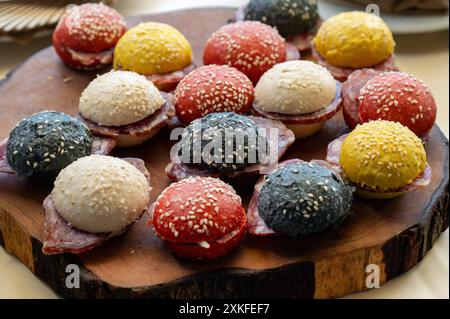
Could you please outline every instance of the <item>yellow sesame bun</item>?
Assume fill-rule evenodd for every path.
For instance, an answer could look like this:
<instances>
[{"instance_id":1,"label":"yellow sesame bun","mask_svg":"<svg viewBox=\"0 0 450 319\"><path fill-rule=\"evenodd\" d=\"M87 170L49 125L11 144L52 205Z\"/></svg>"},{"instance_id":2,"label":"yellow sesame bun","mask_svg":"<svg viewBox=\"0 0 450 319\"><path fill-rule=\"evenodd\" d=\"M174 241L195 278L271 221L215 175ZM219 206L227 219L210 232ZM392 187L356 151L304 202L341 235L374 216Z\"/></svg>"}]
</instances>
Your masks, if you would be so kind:
<instances>
[{"instance_id":1,"label":"yellow sesame bun","mask_svg":"<svg viewBox=\"0 0 450 319\"><path fill-rule=\"evenodd\" d=\"M91 121L99 125L106 126L121 126L137 122L147 117L152 114L162 106L165 102L157 88L143 76L133 72L125 71L111 71L96 78L90 83L82 93L79 103L79 109L82 116Z\"/></svg>"},{"instance_id":2,"label":"yellow sesame bun","mask_svg":"<svg viewBox=\"0 0 450 319\"><path fill-rule=\"evenodd\" d=\"M91 155L77 160L62 170L56 179L52 194L55 206L59 214L74 227L84 231L96 233L119 233L127 226L135 221L147 206L150 199L150 187L144 174L131 164L121 159L102 155Z\"/></svg>"},{"instance_id":3,"label":"yellow sesame bun","mask_svg":"<svg viewBox=\"0 0 450 319\"><path fill-rule=\"evenodd\" d=\"M344 141L341 148L340 159L340 164L343 170L344 175L353 183L368 190L383 192L394 191L386 195L396 196L395 190L403 187L409 184L419 176L426 169L426 155L425 150L421 141L414 133L407 128L396 122L384 121L379 120L370 122L357 126L348 136Z\"/></svg>"},{"instance_id":4,"label":"yellow sesame bun","mask_svg":"<svg viewBox=\"0 0 450 319\"><path fill-rule=\"evenodd\" d=\"M135 27L128 30L117 43L114 53L114 68L134 71L144 75L159 74L171 72L182 69L192 63L192 50L190 45L186 38L176 29L166 24L151 22L146 23L142 23Z\"/></svg>"},{"instance_id":5,"label":"yellow sesame bun","mask_svg":"<svg viewBox=\"0 0 450 319\"><path fill-rule=\"evenodd\" d=\"M313 41L316 51L326 60L331 64L340 67L360 68L373 66L384 61L393 54L395 45L392 33L382 19L376 15L360 11L353 11L351 12L345 12L334 16L324 22L319 29Z\"/></svg>"}]
</instances>

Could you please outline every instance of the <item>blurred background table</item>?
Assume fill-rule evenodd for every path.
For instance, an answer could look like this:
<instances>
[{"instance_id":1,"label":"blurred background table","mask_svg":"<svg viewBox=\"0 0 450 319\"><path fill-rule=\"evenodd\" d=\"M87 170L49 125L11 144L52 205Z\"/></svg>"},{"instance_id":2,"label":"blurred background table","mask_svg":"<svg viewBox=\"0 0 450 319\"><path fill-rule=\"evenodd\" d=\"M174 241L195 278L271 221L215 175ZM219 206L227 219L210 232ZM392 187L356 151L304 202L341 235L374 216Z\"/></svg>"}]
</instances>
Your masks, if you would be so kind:
<instances>
[{"instance_id":1,"label":"blurred background table","mask_svg":"<svg viewBox=\"0 0 450 319\"><path fill-rule=\"evenodd\" d=\"M449 125L449 30L440 32L421 34L404 34L395 36L397 63L401 70L412 74L423 80L430 86L438 105L438 114L437 123L448 138ZM389 282L380 288L368 292L347 296L351 298L449 298L449 231L447 230L438 240L433 248L422 262L409 272ZM37 278L22 264L14 257L8 254L0 246L0 298L57 298L56 294ZM113 6L121 13L126 16L162 12L193 7L220 6L236 7L244 5L248 0L228 0L221 3L213 0L115 0ZM45 36L30 41L26 44L4 41L0 42L0 79L34 53L51 44L50 36ZM6 113L11 110L1 110Z\"/></svg>"}]
</instances>

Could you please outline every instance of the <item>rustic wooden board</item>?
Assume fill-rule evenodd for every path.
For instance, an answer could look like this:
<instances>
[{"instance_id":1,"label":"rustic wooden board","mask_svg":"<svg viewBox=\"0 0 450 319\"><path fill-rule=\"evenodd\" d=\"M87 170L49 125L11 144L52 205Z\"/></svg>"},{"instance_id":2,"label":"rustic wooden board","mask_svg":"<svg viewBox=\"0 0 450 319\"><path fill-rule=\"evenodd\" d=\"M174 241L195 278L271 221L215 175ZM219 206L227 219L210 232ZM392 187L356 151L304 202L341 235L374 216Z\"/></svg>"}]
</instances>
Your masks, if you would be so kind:
<instances>
[{"instance_id":1,"label":"rustic wooden board","mask_svg":"<svg viewBox=\"0 0 450 319\"><path fill-rule=\"evenodd\" d=\"M63 296L80 298L89 297L169 297L173 298L222 297L273 297L319 298L336 297L365 290L365 266L370 263L380 265L382 283L410 269L422 259L438 237L448 226L448 142L438 127L434 127L426 147L429 161L433 169L432 183L424 189L412 192L394 200L380 201L355 200L354 213L338 229L300 240L281 238L253 238L248 236L236 251L221 260L194 262L178 259L166 251L161 242L146 225L147 217L143 218L126 233L87 253L80 255L45 256L41 253L43 226L42 201L52 188L23 178L0 174L0 242L6 250L19 258L29 269ZM6 137L14 124L25 116L44 109L55 109L72 114L76 114L79 95L94 74L79 73L68 69L58 60L52 48L47 48L33 56L8 76L0 85L0 137ZM141 21L155 20L169 23L180 29L192 43L199 61L203 44L209 35L234 14L231 9L197 9L128 19L131 25ZM115 152L116 156L135 156L144 158L152 176L153 199L170 183L163 170L169 159L168 130L163 130L153 139L142 146ZM328 142L347 131L340 114L330 120L319 134L296 143L285 157L299 157L306 160L323 159ZM68 289L65 285L65 268L68 263L77 263L81 268L81 289ZM252 187L239 191L246 203L250 199Z\"/></svg>"}]
</instances>

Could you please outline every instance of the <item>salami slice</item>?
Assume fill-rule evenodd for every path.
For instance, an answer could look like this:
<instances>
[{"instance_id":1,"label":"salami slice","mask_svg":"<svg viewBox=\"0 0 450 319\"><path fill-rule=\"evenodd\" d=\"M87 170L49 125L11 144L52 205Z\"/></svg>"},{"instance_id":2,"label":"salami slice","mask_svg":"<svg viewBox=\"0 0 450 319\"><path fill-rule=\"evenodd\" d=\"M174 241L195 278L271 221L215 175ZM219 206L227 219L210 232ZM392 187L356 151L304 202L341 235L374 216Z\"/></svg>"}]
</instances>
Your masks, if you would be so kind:
<instances>
[{"instance_id":1,"label":"salami slice","mask_svg":"<svg viewBox=\"0 0 450 319\"><path fill-rule=\"evenodd\" d=\"M120 126L101 126L85 118L80 114L78 114L78 118L90 129L93 134L109 137L115 137L121 135L125 135L144 136L149 134L153 130L158 130L164 126L175 114L175 109L171 102L171 98L169 94L163 93L161 94L166 101L161 108L142 120L131 124Z\"/></svg>"},{"instance_id":2,"label":"salami slice","mask_svg":"<svg viewBox=\"0 0 450 319\"><path fill-rule=\"evenodd\" d=\"M52 195L49 195L44 201L43 205L45 212L45 217L44 238L42 250L44 254L48 255L66 253L78 254L90 250L106 241L110 235L109 233L102 233L98 234L85 232L77 229L73 227L60 216L54 205Z\"/></svg>"},{"instance_id":3,"label":"salami slice","mask_svg":"<svg viewBox=\"0 0 450 319\"><path fill-rule=\"evenodd\" d=\"M6 155L6 148L8 139L5 139L0 142L0 172L2 173L15 174L14 170L12 169L8 163Z\"/></svg>"},{"instance_id":4,"label":"salami slice","mask_svg":"<svg viewBox=\"0 0 450 319\"><path fill-rule=\"evenodd\" d=\"M116 145L116 143L114 139L107 137L98 136L94 136L92 145L91 150L91 154L100 155L108 155Z\"/></svg>"},{"instance_id":5,"label":"salami slice","mask_svg":"<svg viewBox=\"0 0 450 319\"><path fill-rule=\"evenodd\" d=\"M336 81L336 95L333 101L329 105L322 109L316 112L298 115L292 115L262 111L262 110L258 108L256 104L253 105L253 110L259 115L270 119L282 121L283 123L290 124L310 124L322 122L327 120L334 116L341 108L342 103L341 90L341 83Z\"/></svg>"},{"instance_id":6,"label":"salami slice","mask_svg":"<svg viewBox=\"0 0 450 319\"><path fill-rule=\"evenodd\" d=\"M108 233L93 233L87 232L74 228L65 220L61 217L54 205L52 196L51 194L44 200L43 205L45 212L45 217L44 234L42 252L47 255L66 253L79 254L90 250L100 245L116 234ZM123 160L127 161L133 165L144 174L149 182L150 184L150 175L145 166L145 164L141 159L133 158L123 158ZM143 213L149 209L147 207L142 213Z\"/></svg>"},{"instance_id":7,"label":"salami slice","mask_svg":"<svg viewBox=\"0 0 450 319\"><path fill-rule=\"evenodd\" d=\"M329 143L328 148L327 146L326 160L332 167L339 171L341 171L340 160L340 153L342 144L348 135L349 134L345 134Z\"/></svg>"},{"instance_id":8,"label":"salami slice","mask_svg":"<svg viewBox=\"0 0 450 319\"><path fill-rule=\"evenodd\" d=\"M254 189L254 193L249 204L247 212L247 230L250 234L258 236L267 236L276 235L277 233L266 224L264 220L260 215L257 207L258 203L258 199L259 193L261 188L264 183L264 178L261 178L255 186Z\"/></svg>"},{"instance_id":9,"label":"salami slice","mask_svg":"<svg viewBox=\"0 0 450 319\"><path fill-rule=\"evenodd\" d=\"M314 46L310 49L312 50L312 54L315 59L319 64L328 69L335 79L342 82L347 80L348 76L357 69L353 68L347 68L334 66L329 63L315 50ZM370 69L374 69L380 71L397 71L399 70L395 64L395 56L393 53L389 58L382 62L377 65L370 67Z\"/></svg>"},{"instance_id":10,"label":"salami slice","mask_svg":"<svg viewBox=\"0 0 450 319\"><path fill-rule=\"evenodd\" d=\"M67 47L62 47L62 49L67 51L71 58L77 65L72 64L72 67L78 69L85 69L87 70L98 69L110 64L113 59L113 53L114 49L93 53L95 52L83 52L74 50Z\"/></svg>"},{"instance_id":11,"label":"salami slice","mask_svg":"<svg viewBox=\"0 0 450 319\"><path fill-rule=\"evenodd\" d=\"M292 44L288 42L286 42L286 61L288 61L299 60L301 57L301 55L297 48Z\"/></svg>"},{"instance_id":12,"label":"salami slice","mask_svg":"<svg viewBox=\"0 0 450 319\"><path fill-rule=\"evenodd\" d=\"M383 72L383 71L373 69L369 69L365 68L367 69L356 70L349 75L347 80L342 84L343 110L344 119L348 126L352 129L356 127L356 125L361 123L358 111L358 101L357 101L360 91L365 85L366 83L377 75Z\"/></svg>"},{"instance_id":13,"label":"salami slice","mask_svg":"<svg viewBox=\"0 0 450 319\"><path fill-rule=\"evenodd\" d=\"M106 137L94 136L92 145L91 150L91 154L102 155L108 155L112 150L115 147L116 143L113 139ZM6 148L8 139L4 139L4 140L0 142L0 173L15 174L15 172L11 166L8 163L6 156Z\"/></svg>"},{"instance_id":14,"label":"salami slice","mask_svg":"<svg viewBox=\"0 0 450 319\"><path fill-rule=\"evenodd\" d=\"M249 166L241 170L229 173L221 173L204 168L201 168L181 163L177 163L171 162L166 168L166 173L171 180L178 181L193 176L200 176L207 177L205 176L220 178L234 178L246 174L258 174L262 166L261 164ZM282 123L278 121L254 116L247 116L251 119L260 127L269 130L274 128L278 129L278 151L277 155L279 160L282 157L289 147L295 140L295 134ZM270 148L277 144L269 140L268 142L270 154L273 154ZM271 136L268 132L267 136L270 138Z\"/></svg>"},{"instance_id":15,"label":"salami slice","mask_svg":"<svg viewBox=\"0 0 450 319\"><path fill-rule=\"evenodd\" d=\"M298 51L302 52L305 51L310 50L312 47L312 41L315 36L316 33L323 21L322 19L318 19L316 24L314 28L311 30L300 34L287 37L287 41L296 47Z\"/></svg>"},{"instance_id":16,"label":"salami slice","mask_svg":"<svg viewBox=\"0 0 450 319\"><path fill-rule=\"evenodd\" d=\"M307 32L297 35L287 37L287 42L293 45L297 50L301 52L306 51L311 49L311 42L316 34L313 32Z\"/></svg>"},{"instance_id":17,"label":"salami slice","mask_svg":"<svg viewBox=\"0 0 450 319\"><path fill-rule=\"evenodd\" d=\"M235 11L235 14L234 19L231 19L227 22L231 23L235 22L244 21L245 17L244 6L240 7Z\"/></svg>"},{"instance_id":18,"label":"salami slice","mask_svg":"<svg viewBox=\"0 0 450 319\"><path fill-rule=\"evenodd\" d=\"M385 190L381 191L379 190L375 190L366 186L361 187L360 185L355 185L359 188L367 192L380 193L398 193L410 191L426 186L431 182L432 174L432 170L428 163L427 164L424 171L415 179L410 183L402 187L398 188ZM336 171L342 172L342 169L340 165L340 155L342 144L348 135L349 134L345 134L336 139L329 144L327 150L326 159Z\"/></svg>"},{"instance_id":19,"label":"salami slice","mask_svg":"<svg viewBox=\"0 0 450 319\"><path fill-rule=\"evenodd\" d=\"M162 91L169 92L173 91L181 80L188 74L196 68L196 64L192 63L181 70L179 70L167 73L159 74L146 75L146 78L154 83L157 88Z\"/></svg>"}]
</instances>

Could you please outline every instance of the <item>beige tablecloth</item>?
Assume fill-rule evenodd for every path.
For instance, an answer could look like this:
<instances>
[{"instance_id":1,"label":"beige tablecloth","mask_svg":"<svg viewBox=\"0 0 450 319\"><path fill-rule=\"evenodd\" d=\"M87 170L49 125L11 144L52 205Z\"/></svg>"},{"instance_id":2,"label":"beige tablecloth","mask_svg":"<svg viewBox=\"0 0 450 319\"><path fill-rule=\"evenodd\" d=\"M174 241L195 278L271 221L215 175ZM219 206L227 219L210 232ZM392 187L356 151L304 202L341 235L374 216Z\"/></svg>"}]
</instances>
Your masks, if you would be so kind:
<instances>
[{"instance_id":1,"label":"beige tablecloth","mask_svg":"<svg viewBox=\"0 0 450 319\"><path fill-rule=\"evenodd\" d=\"M449 113L449 63L448 31L430 34L416 35L404 35L396 37L398 64L403 71L413 74L422 79L431 87L438 104L438 123L448 138L449 125L448 121ZM352 298L449 298L449 234L448 229L439 239L433 248L422 262L409 272L389 282L380 288L364 293L348 296ZM8 254L0 247L0 298L56 298L56 294L37 278L15 258ZM180 0L115 0L115 6L123 15L134 15L147 13L167 11L187 7L214 6L218 5L218 1L210 0L192 0L188 1ZM25 46L13 43L0 43L0 78L32 54L40 49L49 45L49 37L36 40ZM228 0L222 2L221 6L239 6L245 4L247 0Z\"/></svg>"}]
</instances>

